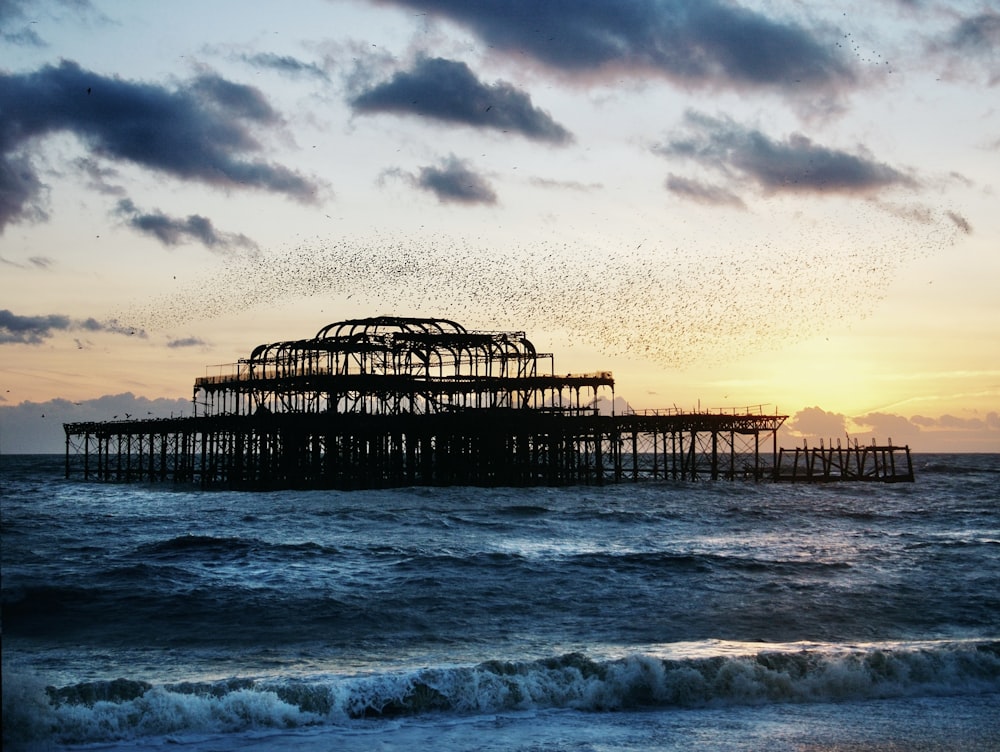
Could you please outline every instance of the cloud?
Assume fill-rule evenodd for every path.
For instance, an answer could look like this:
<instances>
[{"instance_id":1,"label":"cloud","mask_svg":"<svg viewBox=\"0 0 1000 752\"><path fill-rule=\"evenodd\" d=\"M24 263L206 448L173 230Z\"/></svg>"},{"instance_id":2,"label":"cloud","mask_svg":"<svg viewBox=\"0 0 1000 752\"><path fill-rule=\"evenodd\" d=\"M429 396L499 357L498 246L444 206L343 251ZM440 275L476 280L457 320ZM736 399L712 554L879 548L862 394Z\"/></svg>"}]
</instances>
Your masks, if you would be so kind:
<instances>
[{"instance_id":1,"label":"cloud","mask_svg":"<svg viewBox=\"0 0 1000 752\"><path fill-rule=\"evenodd\" d=\"M285 195L305 203L315 200L319 186L313 181L285 167L253 158L262 148L252 134L252 126L280 126L280 119L257 88L233 83L213 74L204 74L173 89L92 73L69 60L28 73L0 73L0 230L9 223L39 217L42 186L26 153L40 137L59 132L75 133L95 156L128 162L178 178L225 188L255 188Z\"/></svg>"},{"instance_id":2,"label":"cloud","mask_svg":"<svg viewBox=\"0 0 1000 752\"><path fill-rule=\"evenodd\" d=\"M875 160L864 150L852 153L823 146L800 134L793 134L783 141L774 140L758 130L741 125L728 118L715 118L690 110L685 117L686 132L675 134L666 142L653 147L653 152L669 158L685 158L728 176L737 176L755 183L765 192L867 194L892 186L911 186L916 183L912 178L890 166Z\"/></svg>"},{"instance_id":3,"label":"cloud","mask_svg":"<svg viewBox=\"0 0 1000 752\"><path fill-rule=\"evenodd\" d=\"M985 70L988 77L988 85L993 86L1000 83L1000 11L988 10L982 13L960 19L946 34L933 41L929 46L931 53L943 53L948 59L949 73L954 74L959 71L976 75Z\"/></svg>"},{"instance_id":4,"label":"cloud","mask_svg":"<svg viewBox=\"0 0 1000 752\"><path fill-rule=\"evenodd\" d=\"M54 20L58 22L65 19L63 10L71 17L71 22L78 23L85 21L104 21L105 17L94 8L90 0L51 0L45 3L29 2L25 0L0 0L0 40L19 46L43 48L50 46L36 31L36 24ZM31 16L27 12L30 8Z\"/></svg>"},{"instance_id":5,"label":"cloud","mask_svg":"<svg viewBox=\"0 0 1000 752\"><path fill-rule=\"evenodd\" d=\"M242 54L238 58L254 67L271 69L284 74L293 76L302 75L312 76L324 80L328 79L326 72L318 65L301 61L291 56L268 53L257 53L253 54Z\"/></svg>"},{"instance_id":6,"label":"cloud","mask_svg":"<svg viewBox=\"0 0 1000 752\"><path fill-rule=\"evenodd\" d=\"M893 444L900 445L912 443L920 431L920 427L910 420L897 414L875 412L861 416L857 416L852 419L856 425L867 427L873 435L877 437L879 443L887 443L891 440Z\"/></svg>"},{"instance_id":7,"label":"cloud","mask_svg":"<svg viewBox=\"0 0 1000 752\"><path fill-rule=\"evenodd\" d=\"M891 442L895 446L908 446L916 452L936 451L955 452L994 452L1000 427L1000 414L991 411L984 417L963 418L947 414L936 417L916 415L910 418L893 413L875 412L851 418L835 413L827 412L816 406L799 411L785 423L780 432L779 441L786 446L806 440L811 444L823 440L830 440L836 445L847 433L848 444L868 444L874 441L881 445Z\"/></svg>"},{"instance_id":8,"label":"cloud","mask_svg":"<svg viewBox=\"0 0 1000 752\"><path fill-rule=\"evenodd\" d=\"M654 73L688 84L711 84L736 88L770 86L795 90L829 90L854 81L851 67L824 35L790 21L774 18L724 0L635 0L625 3L610 3L605 0L477 0L389 0L395 4L446 17L470 29L493 49L520 58L524 55L552 69L578 75L631 72L639 77Z\"/></svg>"},{"instance_id":9,"label":"cloud","mask_svg":"<svg viewBox=\"0 0 1000 752\"><path fill-rule=\"evenodd\" d=\"M16 220L40 222L48 219L48 214L45 209L42 195L46 188L39 179L30 160L23 154L0 152L0 233L8 222ZM0 123L0 138L2 138L3 125ZM0 149L4 142L0 139ZM0 111L4 111L1 105Z\"/></svg>"},{"instance_id":10,"label":"cloud","mask_svg":"<svg viewBox=\"0 0 1000 752\"><path fill-rule=\"evenodd\" d=\"M548 178L534 177L529 179L531 184L544 189L560 189L587 192L595 190L599 190L603 188L603 184L598 182L584 183L579 181L561 180L557 180Z\"/></svg>"},{"instance_id":11,"label":"cloud","mask_svg":"<svg viewBox=\"0 0 1000 752\"><path fill-rule=\"evenodd\" d=\"M472 171L467 162L451 155L436 166L422 167L415 181L417 187L434 193L441 203L487 204L491 205L497 203L497 196L487 181Z\"/></svg>"},{"instance_id":12,"label":"cloud","mask_svg":"<svg viewBox=\"0 0 1000 752\"><path fill-rule=\"evenodd\" d=\"M665 184L668 190L678 196L701 204L732 206L745 209L745 204L739 196L721 187L708 184L671 174Z\"/></svg>"},{"instance_id":13,"label":"cloud","mask_svg":"<svg viewBox=\"0 0 1000 752\"><path fill-rule=\"evenodd\" d=\"M398 71L387 81L374 85L355 96L350 104L361 113L387 112L419 115L447 122L459 123L475 127L515 132L534 140L563 144L572 140L571 134L543 111L533 106L529 95L502 81L491 85L480 82L465 63L438 58L420 58L410 71Z\"/></svg>"},{"instance_id":14,"label":"cloud","mask_svg":"<svg viewBox=\"0 0 1000 752\"><path fill-rule=\"evenodd\" d=\"M87 178L87 185L89 189L105 195L125 196L125 189L120 185L110 181L119 178L120 174L116 169L105 167L96 160L84 157L75 160L74 164Z\"/></svg>"},{"instance_id":15,"label":"cloud","mask_svg":"<svg viewBox=\"0 0 1000 752\"><path fill-rule=\"evenodd\" d=\"M948 36L948 43L951 48L964 53L992 55L1000 45L1000 12L988 11L981 14L963 19L957 23Z\"/></svg>"},{"instance_id":16,"label":"cloud","mask_svg":"<svg viewBox=\"0 0 1000 752\"><path fill-rule=\"evenodd\" d=\"M931 429L956 430L975 430L998 429L997 413L990 412L986 419L978 418L963 418L947 414L941 415L938 419L925 416L912 416L911 422L924 428Z\"/></svg>"},{"instance_id":17,"label":"cloud","mask_svg":"<svg viewBox=\"0 0 1000 752\"><path fill-rule=\"evenodd\" d=\"M479 204L492 205L497 203L497 197L492 187L486 179L473 171L468 162L459 158L452 154L440 160L438 165L421 167L416 174L397 168L386 169L379 177L379 183L384 182L386 178L399 178L417 189L433 193L441 203Z\"/></svg>"},{"instance_id":18,"label":"cloud","mask_svg":"<svg viewBox=\"0 0 1000 752\"><path fill-rule=\"evenodd\" d=\"M47 269L51 267L53 263L53 259L45 256L33 256L28 258L26 263L20 263L0 256L0 263L22 269L28 269L32 268L39 269Z\"/></svg>"},{"instance_id":19,"label":"cloud","mask_svg":"<svg viewBox=\"0 0 1000 752\"><path fill-rule=\"evenodd\" d=\"M16 343L37 344L52 336L53 330L65 330L71 328L71 321L68 316L60 315L28 316L19 316L4 308L0 313L0 344Z\"/></svg>"},{"instance_id":20,"label":"cloud","mask_svg":"<svg viewBox=\"0 0 1000 752\"><path fill-rule=\"evenodd\" d=\"M801 436L808 437L829 438L845 436L847 432L847 417L842 414L825 411L818 406L814 406L798 411L787 423L788 428Z\"/></svg>"},{"instance_id":21,"label":"cloud","mask_svg":"<svg viewBox=\"0 0 1000 752\"><path fill-rule=\"evenodd\" d=\"M122 326L116 320L100 322L92 318L82 320L72 319L68 316L57 314L34 316L20 316L4 308L0 313L0 344L18 344L39 345L61 331L81 331L97 332L101 331L132 336L147 337L145 331Z\"/></svg>"},{"instance_id":22,"label":"cloud","mask_svg":"<svg viewBox=\"0 0 1000 752\"><path fill-rule=\"evenodd\" d=\"M197 337L191 336L189 337L172 340L167 343L167 347L174 349L193 347L198 347L208 345L205 341Z\"/></svg>"},{"instance_id":23,"label":"cloud","mask_svg":"<svg viewBox=\"0 0 1000 752\"><path fill-rule=\"evenodd\" d=\"M215 251L223 252L241 249L257 250L257 244L251 239L243 234L218 232L209 218L198 215L190 215L182 219L169 216L158 211L142 212L128 198L119 201L116 213L124 218L127 225L160 241L163 245L174 246L193 240Z\"/></svg>"},{"instance_id":24,"label":"cloud","mask_svg":"<svg viewBox=\"0 0 1000 752\"><path fill-rule=\"evenodd\" d=\"M1 0L0 5L0 39L9 44L28 47L45 47L45 43L32 26L33 21L28 21L24 8L25 3L20 0Z\"/></svg>"},{"instance_id":25,"label":"cloud","mask_svg":"<svg viewBox=\"0 0 1000 752\"><path fill-rule=\"evenodd\" d=\"M3 436L5 453L20 454L52 453L61 454L65 449L64 422L98 422L119 419L149 419L191 416L192 408L190 398L164 399L150 399L127 392L93 399L74 401L58 398L39 403L27 401L14 405L0 406L0 430Z\"/></svg>"}]
</instances>

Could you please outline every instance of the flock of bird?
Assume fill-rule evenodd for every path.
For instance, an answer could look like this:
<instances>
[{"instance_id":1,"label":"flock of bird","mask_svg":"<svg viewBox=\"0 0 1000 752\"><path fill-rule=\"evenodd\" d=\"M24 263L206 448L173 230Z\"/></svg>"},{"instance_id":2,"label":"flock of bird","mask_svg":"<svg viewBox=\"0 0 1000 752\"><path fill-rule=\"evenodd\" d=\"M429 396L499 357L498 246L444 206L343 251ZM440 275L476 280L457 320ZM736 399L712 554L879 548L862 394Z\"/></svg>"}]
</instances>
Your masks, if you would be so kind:
<instances>
[{"instance_id":1,"label":"flock of bird","mask_svg":"<svg viewBox=\"0 0 1000 752\"><path fill-rule=\"evenodd\" d=\"M538 233L536 241L519 245L425 233L343 238L316 237L284 248L231 257L184 289L134 305L116 315L120 320L155 333L211 324L241 311L248 333L246 352L264 341L252 330L262 314L305 299L316 300L316 318L279 339L308 338L326 323L355 316L404 315L452 319L471 329L524 331L540 350L547 350L546 335L562 343L582 342L608 356L623 356L677 369L693 364L720 364L738 355L775 349L795 341L855 325L872 313L902 265L952 244L959 230L943 214L918 223L874 208L859 208L851 224L788 222L753 235L632 241L628 247L610 237L582 241Z\"/></svg>"}]
</instances>

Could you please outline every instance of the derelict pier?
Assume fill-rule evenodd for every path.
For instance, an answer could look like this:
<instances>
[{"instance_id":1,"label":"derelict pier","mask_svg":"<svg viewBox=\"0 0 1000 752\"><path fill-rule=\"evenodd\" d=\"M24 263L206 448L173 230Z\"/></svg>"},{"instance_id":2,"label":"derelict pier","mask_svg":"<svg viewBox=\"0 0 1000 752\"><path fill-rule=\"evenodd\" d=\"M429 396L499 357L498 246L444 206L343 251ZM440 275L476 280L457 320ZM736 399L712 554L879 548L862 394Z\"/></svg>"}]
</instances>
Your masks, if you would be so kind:
<instances>
[{"instance_id":1,"label":"derelict pier","mask_svg":"<svg viewBox=\"0 0 1000 752\"><path fill-rule=\"evenodd\" d=\"M258 346L247 358L194 381L192 417L66 424L66 475L110 482L169 482L242 489L313 488L349 489L428 485L543 485L598 484L645 479L769 479L778 465L777 431L788 416L764 414L762 407L735 410L683 412L676 408L603 415L599 407L614 405L614 380L610 372L556 374L552 354L538 352L523 332L471 331L449 320L379 317L331 323L311 338Z\"/></svg>"}]
</instances>

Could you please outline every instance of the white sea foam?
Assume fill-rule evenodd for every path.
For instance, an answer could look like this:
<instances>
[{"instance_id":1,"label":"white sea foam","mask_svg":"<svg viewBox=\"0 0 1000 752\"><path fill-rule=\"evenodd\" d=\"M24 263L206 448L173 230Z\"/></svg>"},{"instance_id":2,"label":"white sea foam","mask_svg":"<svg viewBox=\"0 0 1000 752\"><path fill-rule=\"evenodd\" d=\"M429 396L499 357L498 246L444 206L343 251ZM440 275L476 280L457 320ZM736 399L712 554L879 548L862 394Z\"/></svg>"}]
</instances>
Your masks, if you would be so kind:
<instances>
[{"instance_id":1,"label":"white sea foam","mask_svg":"<svg viewBox=\"0 0 1000 752\"><path fill-rule=\"evenodd\" d=\"M181 734L244 733L251 730L353 725L365 721L440 715L459 717L510 712L567 709L590 712L664 708L730 707L970 694L1000 693L1000 643L938 643L932 648L869 648L790 652L772 651L735 656L670 659L641 654L610 661L594 661L579 653L528 662L488 662L477 665L350 677L275 678L145 687L124 681L113 685L46 688L32 677L10 672L4 680L4 735L14 742L50 740L76 744Z\"/></svg>"}]
</instances>

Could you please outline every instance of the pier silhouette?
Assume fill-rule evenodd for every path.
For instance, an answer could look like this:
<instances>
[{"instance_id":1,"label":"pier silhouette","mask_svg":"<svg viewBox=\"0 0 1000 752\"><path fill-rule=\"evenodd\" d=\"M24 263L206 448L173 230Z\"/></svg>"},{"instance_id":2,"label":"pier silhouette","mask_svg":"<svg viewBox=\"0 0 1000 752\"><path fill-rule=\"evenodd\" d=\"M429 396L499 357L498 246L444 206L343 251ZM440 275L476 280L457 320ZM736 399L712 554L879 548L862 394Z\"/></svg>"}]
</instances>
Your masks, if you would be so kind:
<instances>
[{"instance_id":1,"label":"pier silhouette","mask_svg":"<svg viewBox=\"0 0 1000 752\"><path fill-rule=\"evenodd\" d=\"M648 479L766 479L781 477L776 433L788 416L764 413L763 406L721 410L643 410L614 414L614 378L609 371L557 374L552 353L540 353L521 331L472 331L450 320L383 316L330 323L311 338L260 345L247 357L194 380L192 417L66 423L66 476L110 482L169 482L238 489L318 488L351 489L428 485L506 486L599 484ZM611 405L612 415L600 412L601 405Z\"/></svg>"}]
</instances>

